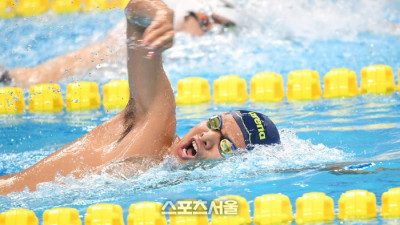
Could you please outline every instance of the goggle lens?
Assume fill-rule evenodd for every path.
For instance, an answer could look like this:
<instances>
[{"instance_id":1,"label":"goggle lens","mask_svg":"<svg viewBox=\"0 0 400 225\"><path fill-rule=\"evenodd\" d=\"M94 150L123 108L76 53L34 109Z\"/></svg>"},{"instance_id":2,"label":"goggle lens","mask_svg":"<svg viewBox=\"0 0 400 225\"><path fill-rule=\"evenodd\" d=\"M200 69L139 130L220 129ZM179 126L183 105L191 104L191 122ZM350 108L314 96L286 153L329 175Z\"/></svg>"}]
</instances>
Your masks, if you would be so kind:
<instances>
[{"instance_id":1,"label":"goggle lens","mask_svg":"<svg viewBox=\"0 0 400 225\"><path fill-rule=\"evenodd\" d=\"M228 139L226 138L222 138L219 144L219 148L220 154L224 157L228 157L234 154L236 150L236 148L232 142ZM214 131L220 131L222 127L222 117L219 115L215 115L208 120L207 124L208 128L209 128Z\"/></svg>"},{"instance_id":2,"label":"goggle lens","mask_svg":"<svg viewBox=\"0 0 400 225\"><path fill-rule=\"evenodd\" d=\"M221 117L219 115L215 115L217 116L214 116L209 119L207 124L209 128L215 131L217 131L221 130L222 124Z\"/></svg>"},{"instance_id":3,"label":"goggle lens","mask_svg":"<svg viewBox=\"0 0 400 225\"><path fill-rule=\"evenodd\" d=\"M221 155L225 157L230 156L234 154L236 149L233 144L232 142L227 139L222 139L220 142L220 148L219 148Z\"/></svg>"}]
</instances>

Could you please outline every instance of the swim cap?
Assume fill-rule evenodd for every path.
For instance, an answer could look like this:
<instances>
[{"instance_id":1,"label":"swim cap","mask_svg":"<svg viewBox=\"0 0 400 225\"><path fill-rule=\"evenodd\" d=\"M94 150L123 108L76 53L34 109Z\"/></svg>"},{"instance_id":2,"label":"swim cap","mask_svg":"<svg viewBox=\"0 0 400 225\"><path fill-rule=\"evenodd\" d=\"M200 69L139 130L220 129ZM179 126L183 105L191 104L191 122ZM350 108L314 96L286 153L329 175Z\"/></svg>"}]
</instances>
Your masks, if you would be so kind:
<instances>
[{"instance_id":1,"label":"swim cap","mask_svg":"<svg viewBox=\"0 0 400 225\"><path fill-rule=\"evenodd\" d=\"M226 0L215 0L207 2L209 4L213 14L215 14L223 17L234 23L237 26L239 21L238 21L240 17L240 13L238 12L238 8L235 7L234 1Z\"/></svg>"},{"instance_id":2,"label":"swim cap","mask_svg":"<svg viewBox=\"0 0 400 225\"><path fill-rule=\"evenodd\" d=\"M250 150L254 148L254 145L261 145L280 144L280 138L279 133L274 123L264 114L252 111L244 110L234 110L230 112L233 117L240 128L245 140L246 149Z\"/></svg>"},{"instance_id":3,"label":"swim cap","mask_svg":"<svg viewBox=\"0 0 400 225\"><path fill-rule=\"evenodd\" d=\"M4 66L0 65L0 83L5 83L3 84L8 85L10 84L12 80L9 74L9 72Z\"/></svg>"}]
</instances>

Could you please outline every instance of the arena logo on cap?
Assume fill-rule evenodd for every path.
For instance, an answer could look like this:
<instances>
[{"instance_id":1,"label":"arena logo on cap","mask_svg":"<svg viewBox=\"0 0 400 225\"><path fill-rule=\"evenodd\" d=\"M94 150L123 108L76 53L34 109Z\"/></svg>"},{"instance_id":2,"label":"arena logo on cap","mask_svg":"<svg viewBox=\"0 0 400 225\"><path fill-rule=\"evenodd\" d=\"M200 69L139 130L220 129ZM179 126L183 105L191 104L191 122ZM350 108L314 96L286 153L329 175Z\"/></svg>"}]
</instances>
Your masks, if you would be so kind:
<instances>
[{"instance_id":1,"label":"arena logo on cap","mask_svg":"<svg viewBox=\"0 0 400 225\"><path fill-rule=\"evenodd\" d=\"M258 133L259 133L260 140L264 140L266 137L265 131L264 130L264 126L262 124L261 120L256 113L252 112L249 112L249 113L254 119L254 121L258 129Z\"/></svg>"}]
</instances>

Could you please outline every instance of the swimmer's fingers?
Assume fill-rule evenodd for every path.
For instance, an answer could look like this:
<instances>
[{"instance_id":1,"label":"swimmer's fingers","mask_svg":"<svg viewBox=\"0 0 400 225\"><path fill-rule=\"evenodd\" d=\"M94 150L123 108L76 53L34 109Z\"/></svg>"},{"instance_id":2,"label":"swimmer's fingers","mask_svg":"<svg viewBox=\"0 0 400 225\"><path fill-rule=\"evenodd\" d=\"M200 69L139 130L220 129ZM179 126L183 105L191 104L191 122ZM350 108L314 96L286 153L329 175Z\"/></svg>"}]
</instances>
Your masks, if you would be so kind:
<instances>
[{"instance_id":1,"label":"swimmer's fingers","mask_svg":"<svg viewBox=\"0 0 400 225\"><path fill-rule=\"evenodd\" d=\"M154 21L149 25L151 26L147 27L143 34L143 43L146 44L148 43L149 35L150 34L154 32L156 30L160 29L162 27L162 23L159 21Z\"/></svg>"},{"instance_id":2,"label":"swimmer's fingers","mask_svg":"<svg viewBox=\"0 0 400 225\"><path fill-rule=\"evenodd\" d=\"M163 21L156 17L151 23L145 30L143 34L144 39L148 34L157 29L158 29L163 26Z\"/></svg>"},{"instance_id":3,"label":"swimmer's fingers","mask_svg":"<svg viewBox=\"0 0 400 225\"><path fill-rule=\"evenodd\" d=\"M149 31L146 36L144 36L143 44L146 46L151 46L149 47L154 48L155 45L159 45L159 40L163 40L168 39L172 40L174 36L174 31L172 28L172 26L162 26L157 29Z\"/></svg>"},{"instance_id":4,"label":"swimmer's fingers","mask_svg":"<svg viewBox=\"0 0 400 225\"><path fill-rule=\"evenodd\" d=\"M173 40L175 33L173 30L165 33L160 37L153 41L151 45L150 44L150 48L157 52L161 52L173 46Z\"/></svg>"},{"instance_id":5,"label":"swimmer's fingers","mask_svg":"<svg viewBox=\"0 0 400 225\"><path fill-rule=\"evenodd\" d=\"M173 38L173 34L171 37L169 34L174 31L171 28L167 27L160 27L160 28L149 32L144 38L143 43L145 46L149 46L150 47L154 46L155 42L160 39L168 38L172 39Z\"/></svg>"},{"instance_id":6,"label":"swimmer's fingers","mask_svg":"<svg viewBox=\"0 0 400 225\"><path fill-rule=\"evenodd\" d=\"M153 21L150 25L145 31L143 35L143 45L146 46L148 45L152 46L153 42L171 31L173 31L173 11L168 9L163 9L165 10L159 10L156 14L153 20Z\"/></svg>"}]
</instances>

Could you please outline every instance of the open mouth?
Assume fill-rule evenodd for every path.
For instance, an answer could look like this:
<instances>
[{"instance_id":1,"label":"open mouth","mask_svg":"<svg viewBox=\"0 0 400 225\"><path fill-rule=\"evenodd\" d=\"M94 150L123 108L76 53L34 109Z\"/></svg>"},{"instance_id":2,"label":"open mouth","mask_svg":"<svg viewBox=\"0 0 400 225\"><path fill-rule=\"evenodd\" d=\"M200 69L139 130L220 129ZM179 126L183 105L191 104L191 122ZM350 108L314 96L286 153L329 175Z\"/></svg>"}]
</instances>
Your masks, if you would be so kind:
<instances>
[{"instance_id":1,"label":"open mouth","mask_svg":"<svg viewBox=\"0 0 400 225\"><path fill-rule=\"evenodd\" d=\"M194 138L192 139L186 143L182 144L178 149L178 153L179 157L186 160L189 159L195 159L197 155L198 151L198 147L194 139Z\"/></svg>"}]
</instances>

